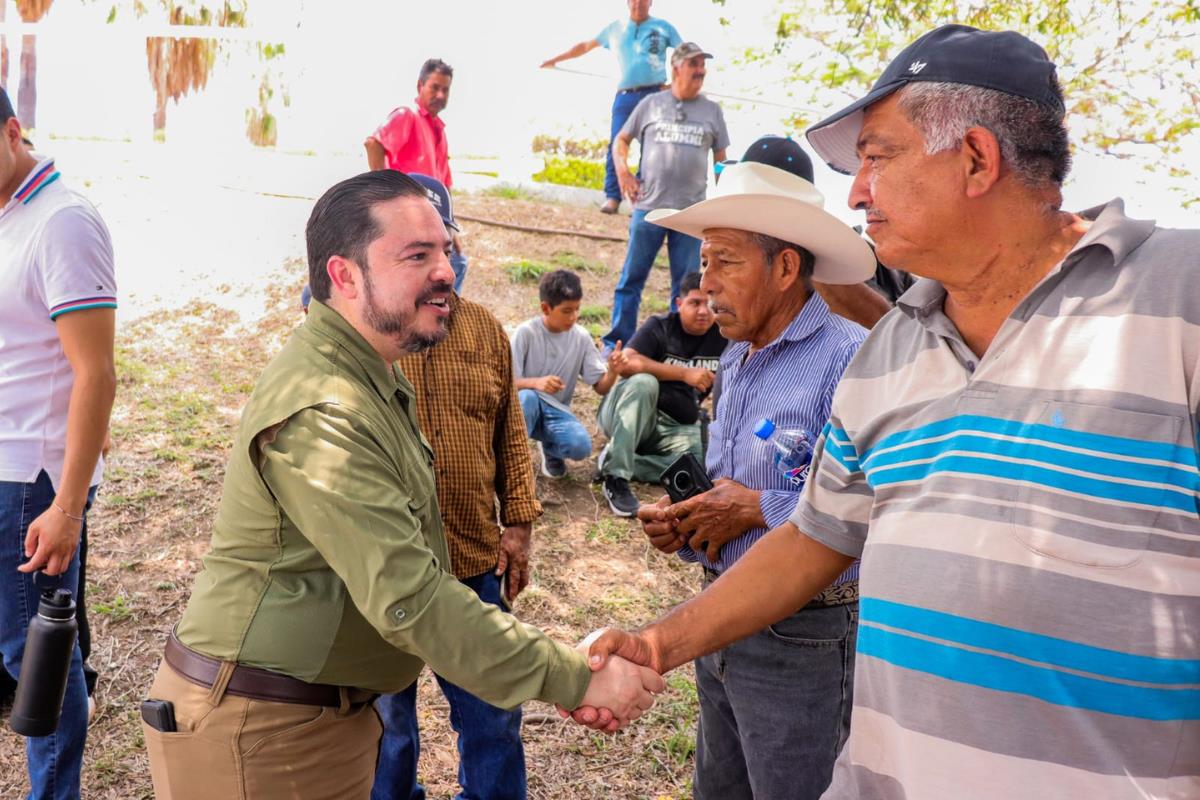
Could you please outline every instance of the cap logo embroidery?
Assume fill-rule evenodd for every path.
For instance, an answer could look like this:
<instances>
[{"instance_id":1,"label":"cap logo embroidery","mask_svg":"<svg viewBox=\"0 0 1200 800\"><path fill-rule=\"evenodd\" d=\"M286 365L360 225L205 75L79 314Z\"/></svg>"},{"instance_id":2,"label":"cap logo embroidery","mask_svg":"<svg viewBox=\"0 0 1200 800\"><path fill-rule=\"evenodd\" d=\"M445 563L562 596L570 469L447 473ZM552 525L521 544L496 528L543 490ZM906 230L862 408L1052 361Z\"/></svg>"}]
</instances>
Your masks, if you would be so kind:
<instances>
[{"instance_id":1,"label":"cap logo embroidery","mask_svg":"<svg viewBox=\"0 0 1200 800\"><path fill-rule=\"evenodd\" d=\"M915 61L910 64L909 72L913 74L918 74L927 66L927 62Z\"/></svg>"}]
</instances>

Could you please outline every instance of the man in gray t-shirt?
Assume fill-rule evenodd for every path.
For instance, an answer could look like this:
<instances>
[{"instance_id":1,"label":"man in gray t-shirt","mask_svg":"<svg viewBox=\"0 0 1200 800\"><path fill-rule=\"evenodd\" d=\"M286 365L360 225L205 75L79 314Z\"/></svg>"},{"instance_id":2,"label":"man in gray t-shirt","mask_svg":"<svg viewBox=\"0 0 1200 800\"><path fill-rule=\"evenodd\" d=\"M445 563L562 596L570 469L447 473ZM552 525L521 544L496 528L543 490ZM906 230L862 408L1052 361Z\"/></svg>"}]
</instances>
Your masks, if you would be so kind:
<instances>
[{"instance_id":1,"label":"man in gray t-shirt","mask_svg":"<svg viewBox=\"0 0 1200 800\"><path fill-rule=\"evenodd\" d=\"M682 276L699 268L700 240L647 222L644 215L653 210L663 208L683 209L705 198L709 151L717 162L724 160L729 141L721 106L700 94L706 72L705 60L712 57L693 42L685 42L673 50L671 88L643 98L613 142L614 164L623 193L634 203L627 253L614 297L611 331L603 337L605 351L613 349L618 341L627 342L636 331L642 288L665 238L670 262L672 310ZM632 174L627 165L629 145L636 138L641 143L641 165L637 177Z\"/></svg>"}]
</instances>

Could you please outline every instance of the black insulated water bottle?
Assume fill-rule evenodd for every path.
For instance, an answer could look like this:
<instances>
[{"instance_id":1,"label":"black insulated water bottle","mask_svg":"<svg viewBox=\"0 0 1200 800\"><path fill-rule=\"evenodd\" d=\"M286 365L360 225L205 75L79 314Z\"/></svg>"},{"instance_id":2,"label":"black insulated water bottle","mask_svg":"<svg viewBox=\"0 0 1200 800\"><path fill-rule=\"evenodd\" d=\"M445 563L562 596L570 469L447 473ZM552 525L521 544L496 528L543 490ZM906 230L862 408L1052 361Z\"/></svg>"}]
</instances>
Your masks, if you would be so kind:
<instances>
[{"instance_id":1,"label":"black insulated water bottle","mask_svg":"<svg viewBox=\"0 0 1200 800\"><path fill-rule=\"evenodd\" d=\"M60 717L78 630L72 593L64 588L42 592L37 615L30 620L10 724L15 733L32 737L48 735L56 731Z\"/></svg>"}]
</instances>

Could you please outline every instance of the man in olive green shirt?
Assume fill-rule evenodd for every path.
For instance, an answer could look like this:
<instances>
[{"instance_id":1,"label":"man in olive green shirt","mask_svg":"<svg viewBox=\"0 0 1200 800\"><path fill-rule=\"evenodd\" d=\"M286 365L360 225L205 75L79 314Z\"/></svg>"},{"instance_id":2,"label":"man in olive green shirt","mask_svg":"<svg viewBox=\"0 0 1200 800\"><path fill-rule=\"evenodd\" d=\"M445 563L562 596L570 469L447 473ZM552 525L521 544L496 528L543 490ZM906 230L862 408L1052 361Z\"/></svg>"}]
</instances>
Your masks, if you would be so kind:
<instances>
[{"instance_id":1,"label":"man in olive green shirt","mask_svg":"<svg viewBox=\"0 0 1200 800\"><path fill-rule=\"evenodd\" d=\"M318 200L306 229L313 303L305 323L264 371L245 410L227 469L211 546L183 617L171 638L142 716L157 798L240 797L368 798L381 728L370 702L377 692L395 692L414 681L423 664L494 705L507 708L538 698L571 709L583 705L609 707L622 723L638 717L664 685L657 674L625 662L592 674L583 656L482 601L452 576L431 467L432 452L419 431L412 386L392 365L401 354L431 346L444 336L453 276L447 257L450 245L444 225L417 182L395 171L378 171L341 181Z\"/></svg>"}]
</instances>

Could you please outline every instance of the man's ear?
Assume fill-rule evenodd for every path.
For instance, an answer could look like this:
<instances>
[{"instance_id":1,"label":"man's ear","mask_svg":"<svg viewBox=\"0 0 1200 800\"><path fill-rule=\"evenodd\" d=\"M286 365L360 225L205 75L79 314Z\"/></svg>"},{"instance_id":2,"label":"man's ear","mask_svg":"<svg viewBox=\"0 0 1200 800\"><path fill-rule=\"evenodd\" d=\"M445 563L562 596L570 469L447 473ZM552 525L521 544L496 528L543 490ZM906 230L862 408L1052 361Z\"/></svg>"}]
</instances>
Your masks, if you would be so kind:
<instances>
[{"instance_id":1,"label":"man's ear","mask_svg":"<svg viewBox=\"0 0 1200 800\"><path fill-rule=\"evenodd\" d=\"M967 130L960 146L967 196L971 198L977 198L983 195L997 183L1000 177L1002 158L1000 144L992 132L982 127L972 127Z\"/></svg>"},{"instance_id":2,"label":"man's ear","mask_svg":"<svg viewBox=\"0 0 1200 800\"><path fill-rule=\"evenodd\" d=\"M775 262L772 266L772 273L777 276L778 284L777 288L782 291L787 291L798 281L802 280L801 274L802 270L802 262L800 254L794 248L786 248L775 257Z\"/></svg>"},{"instance_id":3,"label":"man's ear","mask_svg":"<svg viewBox=\"0 0 1200 800\"><path fill-rule=\"evenodd\" d=\"M361 270L355 262L342 256L334 255L327 260L326 270L331 282L332 293L348 300L356 298L361 290L362 276Z\"/></svg>"}]
</instances>

